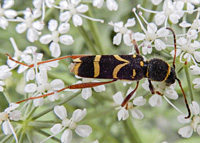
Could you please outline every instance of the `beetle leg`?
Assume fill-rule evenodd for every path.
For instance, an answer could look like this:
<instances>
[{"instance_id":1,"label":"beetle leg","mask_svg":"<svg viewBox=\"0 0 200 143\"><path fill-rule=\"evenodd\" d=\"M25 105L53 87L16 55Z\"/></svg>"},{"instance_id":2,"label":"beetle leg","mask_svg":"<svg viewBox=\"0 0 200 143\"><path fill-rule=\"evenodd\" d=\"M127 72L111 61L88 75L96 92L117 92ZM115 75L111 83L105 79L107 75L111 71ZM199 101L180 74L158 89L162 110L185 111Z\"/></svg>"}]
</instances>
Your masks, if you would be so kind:
<instances>
[{"instance_id":1,"label":"beetle leg","mask_svg":"<svg viewBox=\"0 0 200 143\"><path fill-rule=\"evenodd\" d=\"M149 88L152 94L156 94L155 93L161 96L163 96L163 94L158 91L155 91L155 90L151 81L151 80L148 79L149 84Z\"/></svg>"},{"instance_id":2,"label":"beetle leg","mask_svg":"<svg viewBox=\"0 0 200 143\"><path fill-rule=\"evenodd\" d=\"M134 90L126 96L126 97L123 101L121 105L121 107L122 107L126 106L128 102L137 89L139 84L139 81L137 81L137 84Z\"/></svg>"},{"instance_id":3,"label":"beetle leg","mask_svg":"<svg viewBox=\"0 0 200 143\"><path fill-rule=\"evenodd\" d=\"M133 43L134 47L135 50L138 55L140 55L140 54L137 42L136 41L133 37L133 40L131 35L134 33L132 31L130 34L131 43Z\"/></svg>"},{"instance_id":4,"label":"beetle leg","mask_svg":"<svg viewBox=\"0 0 200 143\"><path fill-rule=\"evenodd\" d=\"M83 83L71 85L68 86L54 92L49 93L39 96L35 97L31 97L17 102L15 103L19 104L25 101L36 99L46 97L50 95L52 95L56 93L58 93L65 90L66 89L78 89L89 88L93 87L107 84L117 81L115 78L114 80L105 82L95 82Z\"/></svg>"}]
</instances>

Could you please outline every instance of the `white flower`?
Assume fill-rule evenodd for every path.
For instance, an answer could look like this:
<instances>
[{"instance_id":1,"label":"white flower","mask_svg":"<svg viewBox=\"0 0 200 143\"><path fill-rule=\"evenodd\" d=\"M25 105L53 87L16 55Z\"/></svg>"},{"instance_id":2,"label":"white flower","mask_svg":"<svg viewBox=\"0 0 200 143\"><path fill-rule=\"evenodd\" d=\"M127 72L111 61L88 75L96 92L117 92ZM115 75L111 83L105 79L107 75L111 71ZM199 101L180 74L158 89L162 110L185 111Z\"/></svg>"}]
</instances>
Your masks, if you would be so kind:
<instances>
[{"instance_id":1,"label":"white flower","mask_svg":"<svg viewBox=\"0 0 200 143\"><path fill-rule=\"evenodd\" d=\"M19 107L19 104L11 103L8 108L5 109L4 112L0 112L0 125L2 122L2 128L3 132L5 135L9 135L13 134L14 137L17 142L18 140L16 134L12 125L10 122L10 120L17 121L19 120L21 116L21 112L18 110L14 110Z\"/></svg>"},{"instance_id":2,"label":"white flower","mask_svg":"<svg viewBox=\"0 0 200 143\"><path fill-rule=\"evenodd\" d=\"M81 16L82 17L83 17L91 20L103 22L103 20L96 19L89 17L85 15L82 14L86 12L87 12L89 8L88 6L84 4L80 4L81 0L75 0L69 1L63 0L59 2L60 7L59 8L63 11L65 11L61 13L59 17L61 22L67 22L67 24L72 17L73 24L77 27L77 26L81 26L83 23Z\"/></svg>"},{"instance_id":3,"label":"white flower","mask_svg":"<svg viewBox=\"0 0 200 143\"><path fill-rule=\"evenodd\" d=\"M142 99L144 98L141 96L138 97L134 99L132 103L130 102L129 102L123 107L121 107L121 105L124 100L124 99L121 92L117 92L113 97L113 99L117 105L118 105L120 106L115 109L118 110L119 110L117 115L118 117L119 122L121 120L126 120L129 116L129 112L127 111L130 111L132 116L137 119L142 119L144 117L143 113L139 110L137 108L133 107L133 105L138 106L142 106L146 103L146 99ZM134 89L130 88L127 92L127 95ZM136 93L135 92L131 99L134 98L134 97Z\"/></svg>"},{"instance_id":4,"label":"white flower","mask_svg":"<svg viewBox=\"0 0 200 143\"><path fill-rule=\"evenodd\" d=\"M2 8L0 4L0 27L4 29L6 29L6 27L7 27L9 23L8 24L9 19L12 19L17 16L17 12L14 10L8 8L11 8L14 4L14 0L4 0L4 5L3 3Z\"/></svg>"},{"instance_id":5,"label":"white flower","mask_svg":"<svg viewBox=\"0 0 200 143\"><path fill-rule=\"evenodd\" d=\"M181 37L178 39L177 40L177 56L181 55L180 56L180 60L182 63L186 63L181 59L185 59L188 62L192 61L191 60L195 63L197 62L195 61L200 62L200 51L197 50L200 49L200 42L196 41L194 41L192 42L193 37L192 39L190 35L190 38L187 38L187 39L183 37ZM174 56L174 49L171 53L172 56Z\"/></svg>"},{"instance_id":6,"label":"white flower","mask_svg":"<svg viewBox=\"0 0 200 143\"><path fill-rule=\"evenodd\" d=\"M70 45L74 43L74 40L72 36L70 35L61 35L59 34L63 34L69 31L70 27L69 23L63 23L58 27L58 23L56 20L52 19L51 19L48 24L48 28L51 32L51 34L47 34L40 37L40 39L39 39L41 43L45 44L49 44L50 42L49 48L53 57L59 57L61 53L60 48L59 42L65 45ZM58 30L57 31L57 26L58 28Z\"/></svg>"},{"instance_id":7,"label":"white flower","mask_svg":"<svg viewBox=\"0 0 200 143\"><path fill-rule=\"evenodd\" d=\"M149 10L144 8L139 5L137 7L147 12L152 13L156 13L155 18L154 16L156 25L162 25L164 23L165 26L163 27L167 27L167 23L168 19L174 24L178 23L179 19L184 15L183 6L184 8L184 2L180 1L173 1L172 3L172 0L165 0L163 4L163 10L161 11L157 11ZM155 0L151 0L153 1L153 3L157 4L161 1L160 0L155 2Z\"/></svg>"},{"instance_id":8,"label":"white flower","mask_svg":"<svg viewBox=\"0 0 200 143\"><path fill-rule=\"evenodd\" d=\"M173 84L169 86L166 86L164 82L160 83L156 82L152 82L155 91L158 91L163 94L167 97L171 99L176 100L178 97L178 95L176 91L175 90L175 85L177 84ZM162 96L158 95L159 94L154 94L154 95L150 97L149 102L149 103L152 107L156 106L158 107L162 105ZM150 91L149 87L149 83L147 79L142 85L142 86L145 90Z\"/></svg>"},{"instance_id":9,"label":"white flower","mask_svg":"<svg viewBox=\"0 0 200 143\"><path fill-rule=\"evenodd\" d=\"M43 22L39 21L35 21L35 18L39 17L37 16L39 15L34 15L30 9L28 8L23 12L24 14L24 19L20 18L17 19L22 22L23 23L21 23L16 26L16 30L18 33L22 33L26 31L27 29L27 38L30 42L34 42L34 41L38 40L39 36L41 33L40 31L42 30L44 26Z\"/></svg>"},{"instance_id":10,"label":"white flower","mask_svg":"<svg viewBox=\"0 0 200 143\"><path fill-rule=\"evenodd\" d=\"M53 126L50 130L53 134L53 135L49 137L51 137L56 135L62 132L63 132L61 136L61 142L68 143L70 143L72 140L72 131L73 129L76 133L77 134L82 137L88 137L92 132L92 128L90 126L86 125L78 125L78 121L79 123L86 115L87 114L87 110L85 109L82 110L78 109L73 112L72 117L73 118L69 119L67 117L67 111L63 105L61 106L55 106L54 109L54 113L63 121L60 123L58 123ZM43 142L46 141L45 139Z\"/></svg>"},{"instance_id":11,"label":"white flower","mask_svg":"<svg viewBox=\"0 0 200 143\"><path fill-rule=\"evenodd\" d=\"M31 83L27 84L24 89L26 93L32 93L32 95L36 95L39 96L43 94L48 93L55 92L53 95L48 96L48 98L50 101L54 101L59 99L59 95L57 94L56 91L61 89L64 88L64 83L63 81L59 79L55 79L50 83L48 83L48 79L46 71L40 71L40 72L36 74L37 84ZM43 105L43 98L41 98L33 100L33 102L35 106L39 106ZM37 94L34 94L35 93Z\"/></svg>"},{"instance_id":12,"label":"white flower","mask_svg":"<svg viewBox=\"0 0 200 143\"><path fill-rule=\"evenodd\" d=\"M118 5L116 1L114 0L107 0L106 3L108 10L112 11L116 11L118 9ZM98 7L96 8L101 8L103 6L104 0L93 0L93 6Z\"/></svg>"},{"instance_id":13,"label":"white flower","mask_svg":"<svg viewBox=\"0 0 200 143\"><path fill-rule=\"evenodd\" d=\"M164 2L163 7L163 11L162 11L155 15L155 21L157 25L160 25L164 23L169 18L170 21L174 24L178 23L178 21L183 15L184 14L183 9L184 3L180 1L178 1L172 2L171 0L167 0L165 1Z\"/></svg>"},{"instance_id":14,"label":"white flower","mask_svg":"<svg viewBox=\"0 0 200 143\"><path fill-rule=\"evenodd\" d=\"M121 43L122 37L124 42L127 46L130 46L131 44L130 33L131 35L131 30L127 29L130 27L134 26L135 24L135 18L131 18L129 19L128 19L126 24L124 25L122 21L118 22L115 23L111 22L108 24L114 27L114 31L117 33L113 38L113 44L119 45Z\"/></svg>"},{"instance_id":15,"label":"white flower","mask_svg":"<svg viewBox=\"0 0 200 143\"><path fill-rule=\"evenodd\" d=\"M57 67L58 65L58 61L49 62L41 64L37 66L37 63L42 61L43 55L42 53L36 53L37 47L32 46L28 46L22 53L21 51L19 55L17 54L18 57L14 57L13 59L19 59L17 58L21 57L21 62L23 62L28 65L32 65L33 66L29 68L29 67L24 65L20 65L18 69L18 73L21 73L27 70L26 77L26 81L33 80L35 79L35 68L39 68L39 70L43 70L48 71L46 70L51 70L51 67ZM13 61L8 60L9 65L14 66L15 66L15 65ZM17 52L16 49L15 51Z\"/></svg>"},{"instance_id":16,"label":"white flower","mask_svg":"<svg viewBox=\"0 0 200 143\"><path fill-rule=\"evenodd\" d=\"M9 67L7 65L4 65L0 66L0 71L1 75L0 73L0 91L3 91L4 88L2 87L6 84L2 81L1 80L3 80L9 78L12 74L10 71Z\"/></svg>"},{"instance_id":17,"label":"white flower","mask_svg":"<svg viewBox=\"0 0 200 143\"><path fill-rule=\"evenodd\" d=\"M190 138L192 136L193 132L197 132L200 136L200 110L199 105L196 101L192 101L192 104L189 105L191 112L193 115L192 119L187 119L183 118L185 117L185 115L181 115L178 117L178 121L181 123L188 123L190 124L186 126L179 129L178 133L183 137L186 138Z\"/></svg>"}]
</instances>

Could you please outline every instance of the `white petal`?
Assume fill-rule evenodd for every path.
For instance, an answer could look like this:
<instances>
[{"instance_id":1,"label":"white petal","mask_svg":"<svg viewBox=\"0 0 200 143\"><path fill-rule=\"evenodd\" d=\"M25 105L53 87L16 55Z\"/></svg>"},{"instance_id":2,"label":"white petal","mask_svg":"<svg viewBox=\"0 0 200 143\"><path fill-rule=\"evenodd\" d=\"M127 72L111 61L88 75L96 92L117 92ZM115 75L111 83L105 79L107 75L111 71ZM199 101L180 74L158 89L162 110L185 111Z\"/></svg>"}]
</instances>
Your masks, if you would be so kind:
<instances>
[{"instance_id":1,"label":"white petal","mask_svg":"<svg viewBox=\"0 0 200 143\"><path fill-rule=\"evenodd\" d=\"M54 109L54 113L62 120L65 118L67 118L67 112L66 108L62 105L60 106L55 106Z\"/></svg>"},{"instance_id":2,"label":"white petal","mask_svg":"<svg viewBox=\"0 0 200 143\"><path fill-rule=\"evenodd\" d=\"M156 39L155 42L155 46L156 50L160 51L166 48L166 44L161 40L160 39Z\"/></svg>"},{"instance_id":3,"label":"white petal","mask_svg":"<svg viewBox=\"0 0 200 143\"><path fill-rule=\"evenodd\" d=\"M162 104L162 97L159 95L156 94L152 96L149 100L149 104L153 107L155 106L160 107Z\"/></svg>"},{"instance_id":4,"label":"white petal","mask_svg":"<svg viewBox=\"0 0 200 143\"><path fill-rule=\"evenodd\" d=\"M93 0L93 6L99 8L101 8L103 5L104 0Z\"/></svg>"},{"instance_id":5,"label":"white petal","mask_svg":"<svg viewBox=\"0 0 200 143\"><path fill-rule=\"evenodd\" d=\"M38 21L33 22L32 25L33 28L40 31L41 29L42 31L44 27L44 23L38 20Z\"/></svg>"},{"instance_id":6,"label":"white petal","mask_svg":"<svg viewBox=\"0 0 200 143\"><path fill-rule=\"evenodd\" d=\"M164 14L160 13L159 13L155 15L155 21L156 25L162 25L164 23L166 16Z\"/></svg>"},{"instance_id":7,"label":"white petal","mask_svg":"<svg viewBox=\"0 0 200 143\"><path fill-rule=\"evenodd\" d=\"M118 5L115 0L108 0L106 1L107 7L110 11L116 11L118 9Z\"/></svg>"},{"instance_id":8,"label":"white petal","mask_svg":"<svg viewBox=\"0 0 200 143\"><path fill-rule=\"evenodd\" d=\"M53 80L50 84L53 90L58 90L64 88L64 82L63 81L59 79L54 79L56 80Z\"/></svg>"},{"instance_id":9,"label":"white petal","mask_svg":"<svg viewBox=\"0 0 200 143\"><path fill-rule=\"evenodd\" d=\"M83 13L87 12L89 8L88 5L82 4L80 4L80 5L76 7L76 9L79 13Z\"/></svg>"},{"instance_id":10,"label":"white petal","mask_svg":"<svg viewBox=\"0 0 200 143\"><path fill-rule=\"evenodd\" d=\"M30 80L34 80L35 78L35 72L34 68L32 68L28 70L26 76L26 81L28 82Z\"/></svg>"},{"instance_id":11,"label":"white petal","mask_svg":"<svg viewBox=\"0 0 200 143\"><path fill-rule=\"evenodd\" d=\"M75 27L80 26L81 26L83 22L82 23L82 19L79 15L75 14L74 16L73 14L72 20Z\"/></svg>"},{"instance_id":12,"label":"white petal","mask_svg":"<svg viewBox=\"0 0 200 143\"><path fill-rule=\"evenodd\" d=\"M123 35L123 39L124 43L128 46L131 46L132 45L130 37L130 35L128 33Z\"/></svg>"},{"instance_id":13,"label":"white petal","mask_svg":"<svg viewBox=\"0 0 200 143\"><path fill-rule=\"evenodd\" d=\"M0 18L0 27L4 29L6 29L6 28L9 24L6 18L2 16Z\"/></svg>"},{"instance_id":14,"label":"white petal","mask_svg":"<svg viewBox=\"0 0 200 143\"><path fill-rule=\"evenodd\" d=\"M116 103L119 105L121 105L121 104L124 99L121 92L117 92L114 96L113 94L113 99L115 102Z\"/></svg>"},{"instance_id":15,"label":"white petal","mask_svg":"<svg viewBox=\"0 0 200 143\"><path fill-rule=\"evenodd\" d=\"M133 100L133 104L138 106L142 106L146 103L146 99L143 98L143 96L140 96L138 97Z\"/></svg>"},{"instance_id":16,"label":"white petal","mask_svg":"<svg viewBox=\"0 0 200 143\"><path fill-rule=\"evenodd\" d=\"M2 129L5 135L9 135L12 134L12 130L10 129L9 122L8 121L4 121L2 124Z\"/></svg>"},{"instance_id":17,"label":"white petal","mask_svg":"<svg viewBox=\"0 0 200 143\"><path fill-rule=\"evenodd\" d=\"M79 122L80 121L86 116L87 112L86 108L82 109L84 110L78 109L76 109L73 113L72 117L75 122Z\"/></svg>"},{"instance_id":18,"label":"white petal","mask_svg":"<svg viewBox=\"0 0 200 143\"><path fill-rule=\"evenodd\" d=\"M17 12L15 10L9 9L10 10L6 10L4 13L6 17L11 19L17 16Z\"/></svg>"},{"instance_id":19,"label":"white petal","mask_svg":"<svg viewBox=\"0 0 200 143\"><path fill-rule=\"evenodd\" d=\"M117 33L113 38L113 44L119 45L121 43L122 35L121 33Z\"/></svg>"},{"instance_id":20,"label":"white petal","mask_svg":"<svg viewBox=\"0 0 200 143\"><path fill-rule=\"evenodd\" d=\"M151 0L151 1L154 5L158 5L163 1L161 0Z\"/></svg>"},{"instance_id":21,"label":"white petal","mask_svg":"<svg viewBox=\"0 0 200 143\"><path fill-rule=\"evenodd\" d=\"M72 139L72 131L70 129L66 129L63 133L61 137L61 142L64 143L71 143Z\"/></svg>"},{"instance_id":22,"label":"white petal","mask_svg":"<svg viewBox=\"0 0 200 143\"><path fill-rule=\"evenodd\" d=\"M131 27L135 25L136 24L135 19L136 18L131 18L129 19L128 19L127 23L123 26L127 27Z\"/></svg>"},{"instance_id":23,"label":"white petal","mask_svg":"<svg viewBox=\"0 0 200 143\"><path fill-rule=\"evenodd\" d=\"M82 0L71 0L71 3L75 5L75 6L79 4L81 1Z\"/></svg>"},{"instance_id":24,"label":"white petal","mask_svg":"<svg viewBox=\"0 0 200 143\"><path fill-rule=\"evenodd\" d=\"M178 95L176 91L172 89L168 89L170 90L165 90L164 94L169 98L175 100L178 98Z\"/></svg>"},{"instance_id":25,"label":"white petal","mask_svg":"<svg viewBox=\"0 0 200 143\"><path fill-rule=\"evenodd\" d=\"M134 39L137 41L141 41L145 39L145 34L137 32L135 33L134 34Z\"/></svg>"},{"instance_id":26,"label":"white petal","mask_svg":"<svg viewBox=\"0 0 200 143\"><path fill-rule=\"evenodd\" d=\"M14 0L4 0L4 4L3 4L2 8L6 9L11 8L14 4Z\"/></svg>"},{"instance_id":27,"label":"white petal","mask_svg":"<svg viewBox=\"0 0 200 143\"><path fill-rule=\"evenodd\" d=\"M28 84L27 84L24 89L25 92L30 93L35 92L37 88L36 84L32 83Z\"/></svg>"},{"instance_id":28,"label":"white petal","mask_svg":"<svg viewBox=\"0 0 200 143\"><path fill-rule=\"evenodd\" d=\"M64 35L60 36L60 42L63 44L68 45L72 45L74 42L74 40L72 36L70 35Z\"/></svg>"},{"instance_id":29,"label":"white petal","mask_svg":"<svg viewBox=\"0 0 200 143\"><path fill-rule=\"evenodd\" d=\"M50 130L53 134L57 134L61 132L62 126L62 125L58 123L59 124L55 124Z\"/></svg>"},{"instance_id":30,"label":"white petal","mask_svg":"<svg viewBox=\"0 0 200 143\"><path fill-rule=\"evenodd\" d=\"M144 115L141 111L135 108L131 110L131 113L134 118L139 119L143 119Z\"/></svg>"},{"instance_id":31,"label":"white petal","mask_svg":"<svg viewBox=\"0 0 200 143\"><path fill-rule=\"evenodd\" d=\"M196 101L192 101L192 102L189 106L193 115L197 115L200 114L200 109L199 105Z\"/></svg>"},{"instance_id":32,"label":"white petal","mask_svg":"<svg viewBox=\"0 0 200 143\"><path fill-rule=\"evenodd\" d=\"M174 24L178 23L179 19L179 16L176 14L171 14L169 17L170 21Z\"/></svg>"},{"instance_id":33,"label":"white petal","mask_svg":"<svg viewBox=\"0 0 200 143\"><path fill-rule=\"evenodd\" d=\"M66 12L61 13L59 17L60 21L64 21L68 22L71 17L71 15L69 11L64 11Z\"/></svg>"},{"instance_id":34,"label":"white petal","mask_svg":"<svg viewBox=\"0 0 200 143\"><path fill-rule=\"evenodd\" d=\"M10 103L8 109L7 107L4 111L8 113L14 110L19 107L19 104L14 103Z\"/></svg>"},{"instance_id":35,"label":"white petal","mask_svg":"<svg viewBox=\"0 0 200 143\"><path fill-rule=\"evenodd\" d=\"M56 30L58 25L58 23L55 19L51 19L48 24L48 28L51 32Z\"/></svg>"},{"instance_id":36,"label":"white petal","mask_svg":"<svg viewBox=\"0 0 200 143\"><path fill-rule=\"evenodd\" d=\"M149 23L147 26L147 31L150 33L155 33L157 31L157 27L156 24L152 23Z\"/></svg>"},{"instance_id":37,"label":"white petal","mask_svg":"<svg viewBox=\"0 0 200 143\"><path fill-rule=\"evenodd\" d=\"M184 28L186 27L190 27L192 25L186 21L183 21L178 25Z\"/></svg>"},{"instance_id":38,"label":"white petal","mask_svg":"<svg viewBox=\"0 0 200 143\"><path fill-rule=\"evenodd\" d=\"M91 97L92 93L92 92L91 88L84 88L83 90L82 88L81 96L82 94L82 98L86 100L90 97Z\"/></svg>"},{"instance_id":39,"label":"white petal","mask_svg":"<svg viewBox=\"0 0 200 143\"><path fill-rule=\"evenodd\" d=\"M68 23L62 23L58 28L59 33L63 34L68 32L70 28L70 24Z\"/></svg>"},{"instance_id":40,"label":"white petal","mask_svg":"<svg viewBox=\"0 0 200 143\"><path fill-rule=\"evenodd\" d=\"M60 49L60 45L58 43L54 42L53 41L50 45L49 50L50 48L51 54L53 57L59 57L61 53Z\"/></svg>"},{"instance_id":41,"label":"white petal","mask_svg":"<svg viewBox=\"0 0 200 143\"><path fill-rule=\"evenodd\" d=\"M21 117L22 113L18 110L15 110L9 113L9 119L14 121L18 121Z\"/></svg>"},{"instance_id":42,"label":"white petal","mask_svg":"<svg viewBox=\"0 0 200 143\"><path fill-rule=\"evenodd\" d=\"M180 128L178 131L178 132L182 137L186 138L190 138L192 136L193 130L191 126L187 126Z\"/></svg>"},{"instance_id":43,"label":"white petal","mask_svg":"<svg viewBox=\"0 0 200 143\"><path fill-rule=\"evenodd\" d=\"M198 63L199 61L200 63L200 52L196 51L194 52L194 56Z\"/></svg>"},{"instance_id":44,"label":"white petal","mask_svg":"<svg viewBox=\"0 0 200 143\"><path fill-rule=\"evenodd\" d=\"M38 40L39 36L37 31L35 29L31 28L30 27L27 31L27 38L30 42L34 42L34 41Z\"/></svg>"},{"instance_id":45,"label":"white petal","mask_svg":"<svg viewBox=\"0 0 200 143\"><path fill-rule=\"evenodd\" d=\"M169 34L169 30L168 30L164 27L162 28L160 28L157 32L158 37L164 37L168 35Z\"/></svg>"},{"instance_id":46,"label":"white petal","mask_svg":"<svg viewBox=\"0 0 200 143\"><path fill-rule=\"evenodd\" d=\"M47 34L42 36L41 36L39 40L42 44L49 44L53 39L52 40L52 35L51 34Z\"/></svg>"},{"instance_id":47,"label":"white petal","mask_svg":"<svg viewBox=\"0 0 200 143\"><path fill-rule=\"evenodd\" d=\"M16 26L16 31L21 34L22 33L26 31L27 27L28 26L24 23L21 23Z\"/></svg>"},{"instance_id":48,"label":"white petal","mask_svg":"<svg viewBox=\"0 0 200 143\"><path fill-rule=\"evenodd\" d=\"M126 120L129 116L128 110L124 109L126 108L121 108L118 112L117 117L118 115L118 117L119 122L122 118L122 120Z\"/></svg>"},{"instance_id":49,"label":"white petal","mask_svg":"<svg viewBox=\"0 0 200 143\"><path fill-rule=\"evenodd\" d=\"M84 137L88 137L92 132L92 128L90 126L86 125L78 125L75 130L75 131L79 136Z\"/></svg>"}]
</instances>

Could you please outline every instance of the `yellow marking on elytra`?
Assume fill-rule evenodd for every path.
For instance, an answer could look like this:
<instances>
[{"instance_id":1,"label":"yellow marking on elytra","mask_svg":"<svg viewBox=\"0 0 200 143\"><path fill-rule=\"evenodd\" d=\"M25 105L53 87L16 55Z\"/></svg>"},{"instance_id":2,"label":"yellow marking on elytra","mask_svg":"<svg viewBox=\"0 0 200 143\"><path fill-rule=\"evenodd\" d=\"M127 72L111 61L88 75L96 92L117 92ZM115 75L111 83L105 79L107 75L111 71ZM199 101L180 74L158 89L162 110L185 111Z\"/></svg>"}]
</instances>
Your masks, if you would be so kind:
<instances>
[{"instance_id":1,"label":"yellow marking on elytra","mask_svg":"<svg viewBox=\"0 0 200 143\"><path fill-rule=\"evenodd\" d=\"M122 63L124 64L120 64L115 67L113 71L113 78L117 78L117 75L121 68L127 65L129 63Z\"/></svg>"},{"instance_id":2,"label":"yellow marking on elytra","mask_svg":"<svg viewBox=\"0 0 200 143\"><path fill-rule=\"evenodd\" d=\"M140 61L140 66L143 67L144 66L144 62L142 61Z\"/></svg>"},{"instance_id":3,"label":"yellow marking on elytra","mask_svg":"<svg viewBox=\"0 0 200 143\"><path fill-rule=\"evenodd\" d=\"M73 60L75 63L82 63L82 59L81 61L80 58L77 58Z\"/></svg>"},{"instance_id":4,"label":"yellow marking on elytra","mask_svg":"<svg viewBox=\"0 0 200 143\"><path fill-rule=\"evenodd\" d=\"M170 75L171 69L169 64L167 62L168 68L164 81L163 79L164 82L168 77Z\"/></svg>"},{"instance_id":5,"label":"yellow marking on elytra","mask_svg":"<svg viewBox=\"0 0 200 143\"><path fill-rule=\"evenodd\" d=\"M138 56L134 54L133 57L134 58L136 58Z\"/></svg>"},{"instance_id":6,"label":"yellow marking on elytra","mask_svg":"<svg viewBox=\"0 0 200 143\"><path fill-rule=\"evenodd\" d=\"M73 66L72 72L76 75L78 75L78 71L80 66L81 66L81 63L75 63L74 68Z\"/></svg>"},{"instance_id":7,"label":"yellow marking on elytra","mask_svg":"<svg viewBox=\"0 0 200 143\"><path fill-rule=\"evenodd\" d=\"M129 61L120 57L119 55L113 55L117 60L127 63L129 63Z\"/></svg>"},{"instance_id":8,"label":"yellow marking on elytra","mask_svg":"<svg viewBox=\"0 0 200 143\"><path fill-rule=\"evenodd\" d=\"M136 70L134 69L133 68L132 78L134 78L136 74Z\"/></svg>"},{"instance_id":9,"label":"yellow marking on elytra","mask_svg":"<svg viewBox=\"0 0 200 143\"><path fill-rule=\"evenodd\" d=\"M100 72L100 67L99 62L101 58L101 55L96 55L93 63L94 65L94 77L95 77L99 76Z\"/></svg>"}]
</instances>

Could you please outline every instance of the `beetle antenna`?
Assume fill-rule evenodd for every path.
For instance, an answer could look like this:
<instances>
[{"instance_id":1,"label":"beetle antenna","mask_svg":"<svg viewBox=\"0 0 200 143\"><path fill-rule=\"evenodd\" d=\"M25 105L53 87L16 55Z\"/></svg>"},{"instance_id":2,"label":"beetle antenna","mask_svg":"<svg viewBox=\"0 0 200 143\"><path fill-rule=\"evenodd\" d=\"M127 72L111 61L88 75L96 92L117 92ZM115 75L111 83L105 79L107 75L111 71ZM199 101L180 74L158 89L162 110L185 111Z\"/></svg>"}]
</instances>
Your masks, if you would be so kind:
<instances>
[{"instance_id":1,"label":"beetle antenna","mask_svg":"<svg viewBox=\"0 0 200 143\"><path fill-rule=\"evenodd\" d=\"M186 106L186 107L188 111L188 116L184 118L187 119L191 116L191 112L188 104L186 96L184 91L180 80L176 77L175 79L178 81L180 87L183 94ZM172 32L174 41L174 47L175 53L174 51L173 65L174 70L175 68L175 62L177 49L176 46L176 36L174 30L168 27L166 29L170 30Z\"/></svg>"},{"instance_id":2,"label":"beetle antenna","mask_svg":"<svg viewBox=\"0 0 200 143\"><path fill-rule=\"evenodd\" d=\"M188 111L188 116L184 118L187 119L191 116L191 113L187 100L185 93L182 87L181 81L176 77L175 79L178 81L180 87L183 94L186 106L186 107Z\"/></svg>"},{"instance_id":3,"label":"beetle antenna","mask_svg":"<svg viewBox=\"0 0 200 143\"><path fill-rule=\"evenodd\" d=\"M175 69L175 65L176 53L177 49L176 46L176 36L174 30L168 27L166 29L170 30L172 32L174 41L174 48L175 52L174 52L173 65L174 69Z\"/></svg>"}]
</instances>

